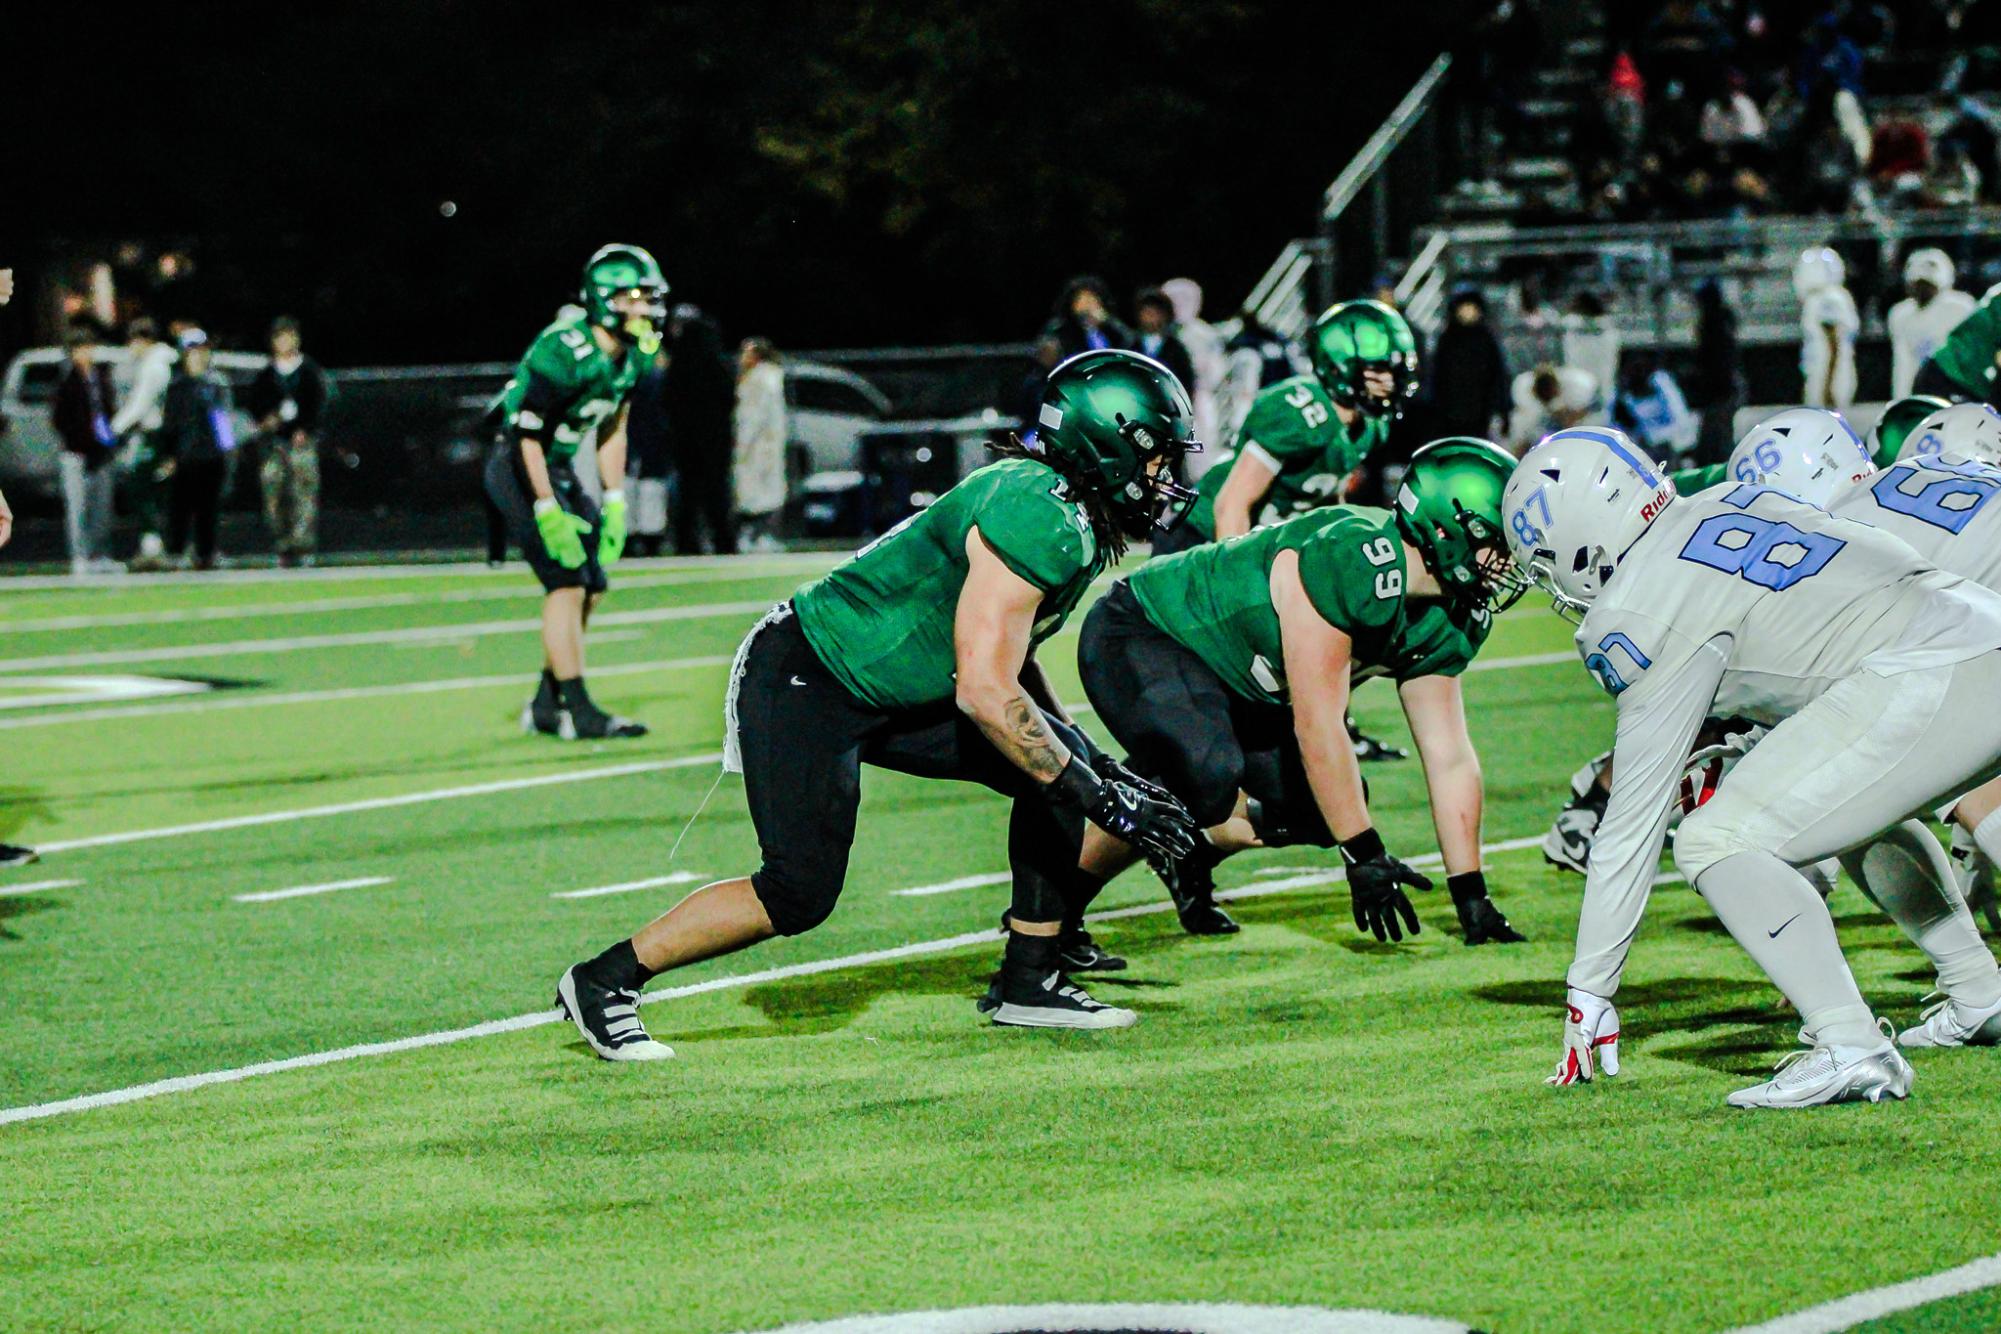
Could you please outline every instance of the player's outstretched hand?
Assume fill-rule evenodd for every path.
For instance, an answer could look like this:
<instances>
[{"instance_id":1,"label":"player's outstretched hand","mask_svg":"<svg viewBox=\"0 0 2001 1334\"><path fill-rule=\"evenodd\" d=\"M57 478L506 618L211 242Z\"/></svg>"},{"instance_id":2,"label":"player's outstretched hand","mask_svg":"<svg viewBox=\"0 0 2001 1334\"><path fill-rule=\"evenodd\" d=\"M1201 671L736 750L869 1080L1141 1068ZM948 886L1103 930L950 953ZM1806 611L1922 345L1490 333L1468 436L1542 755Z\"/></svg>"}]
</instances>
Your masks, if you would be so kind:
<instances>
[{"instance_id":1,"label":"player's outstretched hand","mask_svg":"<svg viewBox=\"0 0 2001 1334\"><path fill-rule=\"evenodd\" d=\"M597 550L600 566L610 567L620 559L627 540L627 505L623 491L614 489L605 492L602 501L597 543Z\"/></svg>"},{"instance_id":2,"label":"player's outstretched hand","mask_svg":"<svg viewBox=\"0 0 2001 1334\"><path fill-rule=\"evenodd\" d=\"M1386 852L1378 835L1372 829L1341 844L1356 929L1373 934L1378 941L1402 941L1404 928L1414 935L1422 933L1418 918L1403 887L1430 891L1434 882Z\"/></svg>"},{"instance_id":3,"label":"player's outstretched hand","mask_svg":"<svg viewBox=\"0 0 2001 1334\"><path fill-rule=\"evenodd\" d=\"M534 508L535 521L546 550L551 558L565 569L580 568L586 560L580 534L591 527L588 520L562 510L553 498L536 500Z\"/></svg>"},{"instance_id":4,"label":"player's outstretched hand","mask_svg":"<svg viewBox=\"0 0 2001 1334\"><path fill-rule=\"evenodd\" d=\"M1544 1083L1560 1087L1590 1082L1598 1071L1609 1077L1619 1074L1618 1044L1620 1039L1619 1018L1611 1000L1573 988L1568 988L1564 1032L1564 1049L1554 1072Z\"/></svg>"},{"instance_id":5,"label":"player's outstretched hand","mask_svg":"<svg viewBox=\"0 0 2001 1334\"><path fill-rule=\"evenodd\" d=\"M1196 824L1187 810L1172 796L1155 797L1124 781L1104 781L1096 797L1085 812L1091 822L1152 858L1173 861L1189 856L1195 850Z\"/></svg>"},{"instance_id":6,"label":"player's outstretched hand","mask_svg":"<svg viewBox=\"0 0 2001 1334\"><path fill-rule=\"evenodd\" d=\"M1513 927L1493 902L1487 891L1483 873L1477 871L1447 877L1447 885L1455 906L1463 932L1464 943L1470 947L1490 943L1516 943L1524 941L1525 937Z\"/></svg>"}]
</instances>

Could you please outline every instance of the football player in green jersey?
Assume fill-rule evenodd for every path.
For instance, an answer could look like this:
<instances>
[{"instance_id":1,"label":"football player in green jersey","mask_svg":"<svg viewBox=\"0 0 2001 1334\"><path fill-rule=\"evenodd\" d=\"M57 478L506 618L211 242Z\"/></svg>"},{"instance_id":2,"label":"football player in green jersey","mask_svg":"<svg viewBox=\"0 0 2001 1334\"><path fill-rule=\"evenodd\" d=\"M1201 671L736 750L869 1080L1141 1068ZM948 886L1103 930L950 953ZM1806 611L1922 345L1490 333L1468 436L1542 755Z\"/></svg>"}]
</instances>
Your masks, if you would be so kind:
<instances>
[{"instance_id":1,"label":"football player in green jersey","mask_svg":"<svg viewBox=\"0 0 2001 1334\"><path fill-rule=\"evenodd\" d=\"M1306 338L1313 374L1288 378L1263 390L1254 401L1239 432L1236 450L1217 461L1200 480L1196 499L1182 523L1154 540L1155 555L1172 554L1202 543L1237 536L1257 526L1340 501L1342 484L1383 440L1419 385L1414 337L1402 315L1378 301L1362 300L1337 304L1320 316Z\"/></svg>"},{"instance_id":2,"label":"football player in green jersey","mask_svg":"<svg viewBox=\"0 0 2001 1334\"><path fill-rule=\"evenodd\" d=\"M1932 395L1918 395L1914 394L1887 404L1872 427L1867 443L1872 459L1878 468L1888 468L1897 461L1907 437L1928 415L1953 405L1947 399Z\"/></svg>"},{"instance_id":3,"label":"football player in green jersey","mask_svg":"<svg viewBox=\"0 0 2001 1334\"><path fill-rule=\"evenodd\" d=\"M546 591L541 624L545 663L538 692L523 712L523 729L574 739L644 736L644 725L603 712L589 696L584 683L584 629L608 585L606 572L621 556L627 531L624 493L626 398L662 343L667 285L654 258L639 246L613 244L596 251L583 270L580 317L560 317L536 337L495 406L504 448L493 450L485 474L486 491ZM574 470L574 455L593 430L603 494L601 505L590 500Z\"/></svg>"},{"instance_id":4,"label":"football player in green jersey","mask_svg":"<svg viewBox=\"0 0 2001 1334\"><path fill-rule=\"evenodd\" d=\"M1394 941L1420 927L1403 887L1431 888L1430 881L1389 854L1369 815L1366 789L1342 718L1352 683L1379 675L1395 680L1425 771L1448 884L1469 944L1521 939L1489 898L1481 866L1482 779L1465 721L1459 678L1487 638L1494 613L1513 604L1529 586L1504 547L1500 497L1515 460L1489 442L1452 437L1416 451L1392 511L1344 506L1304 514L1233 539L1150 562L1118 584L1088 612L1079 648L1085 692L1135 772L1181 797L1204 832L1196 852L1170 874L1178 908L1206 905L1205 935L1236 929L1211 899L1213 867L1234 850L1302 843L1342 850L1357 928Z\"/></svg>"},{"instance_id":5,"label":"football player in green jersey","mask_svg":"<svg viewBox=\"0 0 2001 1334\"><path fill-rule=\"evenodd\" d=\"M1062 962L1064 919L1130 858L1129 848L1169 861L1193 851L1193 824L1177 801L1129 775L1061 714L1033 650L1061 627L1098 573L1188 494L1173 481L1180 454L1194 447L1190 398L1166 368L1136 353L1099 349L1058 364L1043 389L1034 449L1017 445L764 617L738 650L726 707L726 768L740 769L763 860L755 874L708 884L630 938L563 973L558 1002L598 1054L610 1060L657 1059L672 1052L649 1038L636 1013L639 989L657 973L815 927L831 913L845 881L864 763L924 777L980 782L1012 798L1008 845L1014 887L995 1021L1028 1026L1106 1028L1134 1023L1133 1012L1100 1004L1068 980Z\"/></svg>"}]
</instances>

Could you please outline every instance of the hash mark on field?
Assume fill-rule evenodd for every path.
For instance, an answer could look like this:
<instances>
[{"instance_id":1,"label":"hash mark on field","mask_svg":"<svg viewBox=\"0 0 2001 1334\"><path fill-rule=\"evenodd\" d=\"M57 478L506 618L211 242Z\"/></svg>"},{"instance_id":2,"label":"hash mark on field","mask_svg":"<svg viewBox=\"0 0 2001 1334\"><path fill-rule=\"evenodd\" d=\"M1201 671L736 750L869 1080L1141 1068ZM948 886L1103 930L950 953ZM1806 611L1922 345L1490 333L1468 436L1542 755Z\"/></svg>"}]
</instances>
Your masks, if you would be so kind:
<instances>
[{"instance_id":1,"label":"hash mark on field","mask_svg":"<svg viewBox=\"0 0 2001 1334\"><path fill-rule=\"evenodd\" d=\"M631 892L658 887L689 883L703 879L702 873L683 870L635 881L552 893L550 897L560 899L578 899Z\"/></svg>"},{"instance_id":2,"label":"hash mark on field","mask_svg":"<svg viewBox=\"0 0 2001 1334\"><path fill-rule=\"evenodd\" d=\"M51 879L8 885L0 885L0 897L24 895L44 891L76 887L86 883L81 879Z\"/></svg>"},{"instance_id":3,"label":"hash mark on field","mask_svg":"<svg viewBox=\"0 0 2001 1334\"><path fill-rule=\"evenodd\" d=\"M926 896L942 894L968 889L1006 883L1012 879L1011 872L997 872L963 877L934 884L889 891L893 896Z\"/></svg>"},{"instance_id":4,"label":"hash mark on field","mask_svg":"<svg viewBox=\"0 0 2001 1334\"><path fill-rule=\"evenodd\" d=\"M1831 1334L1902 1311L2001 1285L2001 1253L1927 1276L1850 1295L1753 1326L1742 1327L1730 1334Z\"/></svg>"},{"instance_id":5,"label":"hash mark on field","mask_svg":"<svg viewBox=\"0 0 2001 1334\"><path fill-rule=\"evenodd\" d=\"M260 903L322 894L355 888L371 887L391 883L394 877L382 876L372 876L275 890L232 895L234 901L244 903Z\"/></svg>"}]
</instances>

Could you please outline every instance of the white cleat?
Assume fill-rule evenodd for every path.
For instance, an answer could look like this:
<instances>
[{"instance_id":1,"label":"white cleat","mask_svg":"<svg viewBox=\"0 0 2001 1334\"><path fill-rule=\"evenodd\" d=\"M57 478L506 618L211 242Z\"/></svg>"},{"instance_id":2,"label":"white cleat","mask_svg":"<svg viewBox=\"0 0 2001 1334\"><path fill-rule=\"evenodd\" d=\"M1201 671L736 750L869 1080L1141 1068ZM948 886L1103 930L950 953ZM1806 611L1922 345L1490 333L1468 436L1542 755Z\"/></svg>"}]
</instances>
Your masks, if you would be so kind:
<instances>
[{"instance_id":1,"label":"white cleat","mask_svg":"<svg viewBox=\"0 0 2001 1334\"><path fill-rule=\"evenodd\" d=\"M991 1011L991 1021L998 1025L1095 1030L1125 1028L1134 1025L1139 1017L1136 1012L1097 1001L1060 972L1052 971L1039 979L1011 977L1004 972L1000 982L999 1005Z\"/></svg>"},{"instance_id":2,"label":"white cleat","mask_svg":"<svg viewBox=\"0 0 2001 1334\"><path fill-rule=\"evenodd\" d=\"M1742 1108L1798 1108L1854 1101L1880 1102L1886 1097L1907 1098L1915 1073L1894 1044L1887 1042L1875 1049L1836 1048L1821 1043L1789 1054L1780 1062L1773 1080L1727 1095L1727 1104ZM1813 1041L1811 1035L1802 1030L1801 1041Z\"/></svg>"},{"instance_id":3,"label":"white cleat","mask_svg":"<svg viewBox=\"0 0 2001 1334\"><path fill-rule=\"evenodd\" d=\"M675 1054L671 1047L651 1039L637 1013L638 991L607 988L579 975L575 965L559 978L556 1008L571 1021L595 1053L607 1061L633 1062L671 1059Z\"/></svg>"},{"instance_id":4,"label":"white cleat","mask_svg":"<svg viewBox=\"0 0 2001 1334\"><path fill-rule=\"evenodd\" d=\"M2001 999L1983 1008L1973 1008L1947 998L1941 998L1923 1012L1918 1026L1903 1031L1897 1035L1897 1045L1905 1049L1991 1046L2001 1042Z\"/></svg>"}]
</instances>

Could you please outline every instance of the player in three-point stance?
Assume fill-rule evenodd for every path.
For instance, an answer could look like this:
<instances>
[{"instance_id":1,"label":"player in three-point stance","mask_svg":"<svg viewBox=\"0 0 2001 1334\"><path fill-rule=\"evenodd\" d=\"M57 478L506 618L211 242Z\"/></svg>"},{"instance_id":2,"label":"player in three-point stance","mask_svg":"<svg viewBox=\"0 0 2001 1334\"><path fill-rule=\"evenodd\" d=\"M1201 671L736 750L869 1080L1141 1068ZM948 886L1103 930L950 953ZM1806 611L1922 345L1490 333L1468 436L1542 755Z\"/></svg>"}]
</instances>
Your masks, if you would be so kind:
<instances>
[{"instance_id":1,"label":"player in three-point stance","mask_svg":"<svg viewBox=\"0 0 2001 1334\"><path fill-rule=\"evenodd\" d=\"M1708 716L1745 717L1773 728L1681 826L1674 851L1679 869L1801 1014L1807 1050L1789 1057L1773 1080L1729 1095L1735 1107L1790 1107L1908 1095L1913 1072L1854 984L1823 901L1794 867L1863 845L1913 813L2001 773L2001 719L1991 707L2001 681L2001 598L1972 582L1937 570L1899 539L1748 483L1682 500L1638 447L1617 431L1577 429L1558 432L1524 456L1504 493L1510 545L1518 562L1566 609L1582 618L1576 641L1588 670L1618 701L1614 785L1589 863L1575 959L1569 970L1563 1053L1551 1082L1570 1085L1618 1069L1616 991L1654 875L1674 794L1697 731ZM1939 967L1948 987L1995 964L1975 935Z\"/></svg>"},{"instance_id":2,"label":"player in three-point stance","mask_svg":"<svg viewBox=\"0 0 2001 1334\"><path fill-rule=\"evenodd\" d=\"M726 767L740 768L763 862L752 875L706 885L636 934L562 974L557 1000L600 1057L650 1061L673 1053L649 1037L636 1012L640 988L658 973L815 927L832 911L845 880L864 763L922 776L980 782L1014 799L1008 832L1013 906L992 1015L1001 1024L1096 1029L1130 1025L1135 1013L1099 1003L1067 978L1061 959L1063 923L1136 850L1171 861L1193 850L1193 823L1178 802L1125 772L1061 714L1033 651L1063 624L1098 573L1188 494L1174 479L1181 454L1195 447L1187 393L1163 366L1133 352L1088 351L1054 368L1041 396L1034 452L1018 445L766 616L739 649L726 708Z\"/></svg>"}]
</instances>

